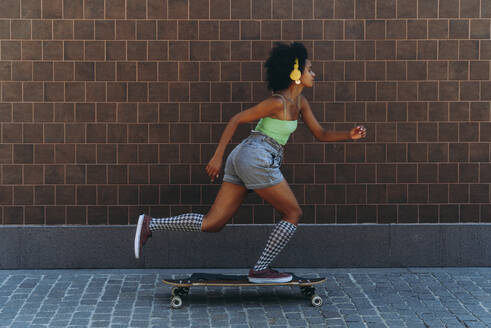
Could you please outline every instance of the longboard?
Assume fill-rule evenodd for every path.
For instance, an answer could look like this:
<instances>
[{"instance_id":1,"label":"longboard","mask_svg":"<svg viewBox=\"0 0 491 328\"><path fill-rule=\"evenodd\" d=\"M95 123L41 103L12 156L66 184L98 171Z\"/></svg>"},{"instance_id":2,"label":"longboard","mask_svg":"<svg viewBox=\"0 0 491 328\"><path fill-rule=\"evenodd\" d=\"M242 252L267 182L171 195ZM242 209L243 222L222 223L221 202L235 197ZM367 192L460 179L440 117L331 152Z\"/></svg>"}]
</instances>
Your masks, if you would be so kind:
<instances>
[{"instance_id":1,"label":"longboard","mask_svg":"<svg viewBox=\"0 0 491 328\"><path fill-rule=\"evenodd\" d=\"M193 273L190 277L183 279L163 279L162 282L173 287L171 293L170 306L175 309L181 308L183 304L182 297L188 295L190 287L201 286L234 287L232 286L243 287L270 286L298 286L302 294L311 298L311 304L315 307L320 307L323 302L322 298L316 294L314 285L320 284L326 281L326 278L306 278L297 276L292 274L293 278L290 282L282 283L253 283L249 282L246 275L229 275L200 273Z\"/></svg>"}]
</instances>

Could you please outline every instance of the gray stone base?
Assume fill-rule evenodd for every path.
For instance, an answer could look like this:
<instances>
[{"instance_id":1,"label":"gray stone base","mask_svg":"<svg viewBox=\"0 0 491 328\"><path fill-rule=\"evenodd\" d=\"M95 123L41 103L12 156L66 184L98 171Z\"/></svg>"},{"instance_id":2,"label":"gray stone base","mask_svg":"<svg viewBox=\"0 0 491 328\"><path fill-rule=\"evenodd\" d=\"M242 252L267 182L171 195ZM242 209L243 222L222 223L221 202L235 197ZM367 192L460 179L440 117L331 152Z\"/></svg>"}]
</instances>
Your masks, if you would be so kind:
<instances>
[{"instance_id":1,"label":"gray stone base","mask_svg":"<svg viewBox=\"0 0 491 328\"><path fill-rule=\"evenodd\" d=\"M252 266L259 256L273 225L230 225L218 233L157 232L147 244L143 259L135 260L133 254L134 226L0 226L0 269L136 268L246 268ZM446 267L473 266L491 266L491 224L438 224L396 225L369 224L365 225L301 225L288 245L273 263L274 267L317 267L328 268L351 267L393 267L426 266Z\"/></svg>"}]
</instances>

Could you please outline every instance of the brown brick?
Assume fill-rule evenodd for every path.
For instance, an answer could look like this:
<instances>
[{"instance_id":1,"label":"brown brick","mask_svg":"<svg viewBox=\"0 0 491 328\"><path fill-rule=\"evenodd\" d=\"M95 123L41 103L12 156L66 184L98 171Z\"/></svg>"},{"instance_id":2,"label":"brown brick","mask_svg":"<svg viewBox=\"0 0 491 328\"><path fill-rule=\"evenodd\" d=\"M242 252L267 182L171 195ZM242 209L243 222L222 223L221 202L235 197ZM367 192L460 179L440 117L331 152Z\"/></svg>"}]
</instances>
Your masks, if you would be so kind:
<instances>
[{"instance_id":1,"label":"brown brick","mask_svg":"<svg viewBox=\"0 0 491 328\"><path fill-rule=\"evenodd\" d=\"M22 99L22 85L20 82L16 83L5 83L3 84L3 88L2 97L4 101L21 101Z\"/></svg>"},{"instance_id":2,"label":"brown brick","mask_svg":"<svg viewBox=\"0 0 491 328\"><path fill-rule=\"evenodd\" d=\"M84 58L84 45L83 41L65 41L64 44L64 59L67 60L83 60Z\"/></svg>"},{"instance_id":3,"label":"brown brick","mask_svg":"<svg viewBox=\"0 0 491 328\"><path fill-rule=\"evenodd\" d=\"M388 20L386 24L387 34L387 39L406 39L407 23L405 20Z\"/></svg>"},{"instance_id":4,"label":"brown brick","mask_svg":"<svg viewBox=\"0 0 491 328\"><path fill-rule=\"evenodd\" d=\"M54 80L57 81L69 81L74 79L74 66L72 62L55 62L54 65Z\"/></svg>"},{"instance_id":5,"label":"brown brick","mask_svg":"<svg viewBox=\"0 0 491 328\"><path fill-rule=\"evenodd\" d=\"M449 37L451 39L468 39L469 37L469 21L467 20L450 20Z\"/></svg>"},{"instance_id":6,"label":"brown brick","mask_svg":"<svg viewBox=\"0 0 491 328\"><path fill-rule=\"evenodd\" d=\"M490 114L490 107L489 103L485 102L475 102L471 103L471 120L474 121L485 121L489 120Z\"/></svg>"},{"instance_id":7,"label":"brown brick","mask_svg":"<svg viewBox=\"0 0 491 328\"><path fill-rule=\"evenodd\" d=\"M491 82L481 82L481 100L491 100Z\"/></svg>"},{"instance_id":8,"label":"brown brick","mask_svg":"<svg viewBox=\"0 0 491 328\"><path fill-rule=\"evenodd\" d=\"M75 80L80 81L91 81L95 80L95 74L94 63L92 62L76 62L75 65Z\"/></svg>"},{"instance_id":9,"label":"brown brick","mask_svg":"<svg viewBox=\"0 0 491 328\"><path fill-rule=\"evenodd\" d=\"M115 81L116 79L116 67L115 63L109 62L96 62L95 71L95 80L98 81Z\"/></svg>"},{"instance_id":10,"label":"brown brick","mask_svg":"<svg viewBox=\"0 0 491 328\"><path fill-rule=\"evenodd\" d=\"M28 20L13 20L11 23L11 38L14 39L22 39L26 40L31 38L31 22Z\"/></svg>"},{"instance_id":11,"label":"brown brick","mask_svg":"<svg viewBox=\"0 0 491 328\"><path fill-rule=\"evenodd\" d=\"M55 0L45 3L43 3L42 10L42 17L45 18L62 18L63 12L62 10L63 2L62 0Z\"/></svg>"},{"instance_id":12,"label":"brown brick","mask_svg":"<svg viewBox=\"0 0 491 328\"><path fill-rule=\"evenodd\" d=\"M407 38L410 39L427 39L427 21L425 20L408 20L407 27L408 31L407 32Z\"/></svg>"},{"instance_id":13,"label":"brown brick","mask_svg":"<svg viewBox=\"0 0 491 328\"><path fill-rule=\"evenodd\" d=\"M437 100L438 96L438 83L434 82L420 82L418 92L419 96L419 100L425 100L432 101Z\"/></svg>"},{"instance_id":14,"label":"brown brick","mask_svg":"<svg viewBox=\"0 0 491 328\"><path fill-rule=\"evenodd\" d=\"M34 189L34 194L35 204L38 205L54 205L55 203L55 199L54 186L35 186Z\"/></svg>"},{"instance_id":15,"label":"brown brick","mask_svg":"<svg viewBox=\"0 0 491 328\"><path fill-rule=\"evenodd\" d=\"M409 143L408 146L408 161L411 162L427 162L428 160L428 145L423 143ZM415 173L414 174L414 181L410 181L412 182L416 182L416 169L414 169Z\"/></svg>"},{"instance_id":16,"label":"brown brick","mask_svg":"<svg viewBox=\"0 0 491 328\"><path fill-rule=\"evenodd\" d=\"M58 185L57 187L56 185L55 193L56 205L71 205L75 204L75 188L74 186L66 185Z\"/></svg>"},{"instance_id":17,"label":"brown brick","mask_svg":"<svg viewBox=\"0 0 491 328\"><path fill-rule=\"evenodd\" d=\"M20 60L21 58L21 41L1 41L2 53L2 59L5 60Z\"/></svg>"},{"instance_id":18,"label":"brown brick","mask_svg":"<svg viewBox=\"0 0 491 328\"><path fill-rule=\"evenodd\" d=\"M177 21L173 20L169 20L163 21L159 20L157 28L158 28L158 39L163 40L177 40L178 34L178 26ZM193 33L197 33L195 30ZM181 35L180 38L182 38Z\"/></svg>"},{"instance_id":19,"label":"brown brick","mask_svg":"<svg viewBox=\"0 0 491 328\"><path fill-rule=\"evenodd\" d=\"M449 21L447 20L429 20L428 23L428 38L431 39L448 39L449 35Z\"/></svg>"},{"instance_id":20,"label":"brown brick","mask_svg":"<svg viewBox=\"0 0 491 328\"><path fill-rule=\"evenodd\" d=\"M190 44L190 60L198 60L205 61L210 59L209 52L210 54L210 43L207 41L191 41Z\"/></svg>"},{"instance_id":21,"label":"brown brick","mask_svg":"<svg viewBox=\"0 0 491 328\"><path fill-rule=\"evenodd\" d=\"M454 40L450 40L448 41L444 40L440 40L439 43L439 59L457 59L458 57L458 41Z\"/></svg>"},{"instance_id":22,"label":"brown brick","mask_svg":"<svg viewBox=\"0 0 491 328\"><path fill-rule=\"evenodd\" d=\"M271 1L252 0L252 18L255 19L270 19L271 17ZM304 10L308 12L310 9L310 17L305 17L308 18L312 18L312 4L305 4L307 5L301 7L308 7ZM294 10L296 9L294 5ZM294 15L295 17L295 12Z\"/></svg>"},{"instance_id":23,"label":"brown brick","mask_svg":"<svg viewBox=\"0 0 491 328\"><path fill-rule=\"evenodd\" d=\"M87 165L86 169L87 175L87 184L105 184L107 180L106 169L106 165Z\"/></svg>"},{"instance_id":24,"label":"brown brick","mask_svg":"<svg viewBox=\"0 0 491 328\"><path fill-rule=\"evenodd\" d=\"M471 61L470 64L470 79L473 80L488 80L489 78L490 67L488 61Z\"/></svg>"},{"instance_id":25,"label":"brown brick","mask_svg":"<svg viewBox=\"0 0 491 328\"><path fill-rule=\"evenodd\" d=\"M63 17L66 18L83 18L83 0L63 0Z\"/></svg>"},{"instance_id":26,"label":"brown brick","mask_svg":"<svg viewBox=\"0 0 491 328\"><path fill-rule=\"evenodd\" d=\"M104 60L105 58L104 41L86 41L85 44L85 59L88 60ZM101 62L96 62L96 66L98 64L109 64L111 63Z\"/></svg>"},{"instance_id":27,"label":"brown brick","mask_svg":"<svg viewBox=\"0 0 491 328\"><path fill-rule=\"evenodd\" d=\"M42 45L41 41L23 41L22 44L22 59L27 60L41 60L42 58Z\"/></svg>"},{"instance_id":28,"label":"brown brick","mask_svg":"<svg viewBox=\"0 0 491 328\"><path fill-rule=\"evenodd\" d=\"M22 184L23 179L22 170L22 166L18 165L3 165L2 174L3 175L2 179L2 183L5 184ZM9 195L9 199L11 199L10 197Z\"/></svg>"},{"instance_id":29,"label":"brown brick","mask_svg":"<svg viewBox=\"0 0 491 328\"><path fill-rule=\"evenodd\" d=\"M409 184L408 187L408 203L426 203L428 200L428 185L414 184Z\"/></svg>"},{"instance_id":30,"label":"brown brick","mask_svg":"<svg viewBox=\"0 0 491 328\"><path fill-rule=\"evenodd\" d=\"M469 120L470 114L469 103L465 102L453 102L451 103L450 104L450 120L453 121L467 121Z\"/></svg>"},{"instance_id":31,"label":"brown brick","mask_svg":"<svg viewBox=\"0 0 491 328\"><path fill-rule=\"evenodd\" d=\"M262 21L261 24L261 40L277 40L281 39L281 22L279 21ZM320 37L317 38L323 39L322 38L322 23L320 20L320 26L318 29L310 29L305 27L305 24L304 27L304 33L309 32L313 33L317 32L317 30L320 32Z\"/></svg>"},{"instance_id":32,"label":"brown brick","mask_svg":"<svg viewBox=\"0 0 491 328\"><path fill-rule=\"evenodd\" d=\"M321 19L329 18L333 18L334 12L334 1L332 0L314 0L314 18L323 18Z\"/></svg>"},{"instance_id":33,"label":"brown brick","mask_svg":"<svg viewBox=\"0 0 491 328\"><path fill-rule=\"evenodd\" d=\"M66 183L69 184L81 184L85 183L85 165L67 165L66 168Z\"/></svg>"},{"instance_id":34,"label":"brown brick","mask_svg":"<svg viewBox=\"0 0 491 328\"><path fill-rule=\"evenodd\" d=\"M343 1L341 0L334 0L334 9L335 7L334 14L334 18L349 19L355 18L354 17L354 0Z\"/></svg>"},{"instance_id":35,"label":"brown brick","mask_svg":"<svg viewBox=\"0 0 491 328\"><path fill-rule=\"evenodd\" d=\"M85 124L76 123L72 124L71 123L66 125L66 142L69 143L84 143L85 141Z\"/></svg>"},{"instance_id":36,"label":"brown brick","mask_svg":"<svg viewBox=\"0 0 491 328\"><path fill-rule=\"evenodd\" d=\"M396 59L396 42L394 41L376 41L376 59L379 60L392 60Z\"/></svg>"},{"instance_id":37,"label":"brown brick","mask_svg":"<svg viewBox=\"0 0 491 328\"><path fill-rule=\"evenodd\" d=\"M379 18L392 18L396 17L396 0L379 0L378 2L377 0L376 17Z\"/></svg>"},{"instance_id":38,"label":"brown brick","mask_svg":"<svg viewBox=\"0 0 491 328\"><path fill-rule=\"evenodd\" d=\"M75 145L69 144L58 144L56 145L55 146L55 153L56 163L75 163Z\"/></svg>"},{"instance_id":39,"label":"brown brick","mask_svg":"<svg viewBox=\"0 0 491 328\"><path fill-rule=\"evenodd\" d=\"M431 80L447 80L448 76L447 71L448 62L444 61L431 61L429 62L428 63L428 79Z\"/></svg>"},{"instance_id":40,"label":"brown brick","mask_svg":"<svg viewBox=\"0 0 491 328\"><path fill-rule=\"evenodd\" d=\"M439 88L439 100L444 101L457 101L459 96L459 86L458 82L452 82L440 81Z\"/></svg>"},{"instance_id":41,"label":"brown brick","mask_svg":"<svg viewBox=\"0 0 491 328\"><path fill-rule=\"evenodd\" d=\"M32 112L33 108L32 104L26 103L14 103L12 107L13 115L13 121L16 122L32 122Z\"/></svg>"},{"instance_id":42,"label":"brown brick","mask_svg":"<svg viewBox=\"0 0 491 328\"><path fill-rule=\"evenodd\" d=\"M292 17L292 2L284 0L273 0L272 3L272 17L275 19L291 19Z\"/></svg>"},{"instance_id":43,"label":"brown brick","mask_svg":"<svg viewBox=\"0 0 491 328\"><path fill-rule=\"evenodd\" d=\"M397 17L400 18L413 18L417 17L417 0L411 0L407 1L401 0L397 0Z\"/></svg>"},{"instance_id":44,"label":"brown brick","mask_svg":"<svg viewBox=\"0 0 491 328\"><path fill-rule=\"evenodd\" d=\"M415 41L397 41L397 59L404 59L409 60L416 59L417 55L417 42Z\"/></svg>"},{"instance_id":45,"label":"brown brick","mask_svg":"<svg viewBox=\"0 0 491 328\"><path fill-rule=\"evenodd\" d=\"M479 17L480 7L480 1L478 0L467 0L465 1L461 1L460 6L460 17L467 18L475 17Z\"/></svg>"},{"instance_id":46,"label":"brown brick","mask_svg":"<svg viewBox=\"0 0 491 328\"><path fill-rule=\"evenodd\" d=\"M463 40L459 41L459 59L463 60L470 59L475 59L475 60L479 59L479 41L477 40ZM449 58L452 59L456 59L456 57L452 57L454 58ZM481 57L483 57L482 54Z\"/></svg>"},{"instance_id":47,"label":"brown brick","mask_svg":"<svg viewBox=\"0 0 491 328\"><path fill-rule=\"evenodd\" d=\"M489 2L485 1L481 1L481 17L491 17L491 4Z\"/></svg>"},{"instance_id":48,"label":"brown brick","mask_svg":"<svg viewBox=\"0 0 491 328\"><path fill-rule=\"evenodd\" d=\"M490 21L489 19L485 20L483 19L481 20L471 20L471 27L470 32L472 40L473 39L489 39L490 37Z\"/></svg>"},{"instance_id":49,"label":"brown brick","mask_svg":"<svg viewBox=\"0 0 491 328\"><path fill-rule=\"evenodd\" d=\"M344 25L342 20L327 20L324 25L324 37L329 40L340 40L344 39Z\"/></svg>"},{"instance_id":50,"label":"brown brick","mask_svg":"<svg viewBox=\"0 0 491 328\"><path fill-rule=\"evenodd\" d=\"M87 164L96 162L96 145L90 144L78 144L76 147L76 159L77 163L87 163Z\"/></svg>"},{"instance_id":51,"label":"brown brick","mask_svg":"<svg viewBox=\"0 0 491 328\"><path fill-rule=\"evenodd\" d=\"M52 22L50 19L49 21L43 20L33 20L32 23L32 39L35 40L51 40L52 38Z\"/></svg>"},{"instance_id":52,"label":"brown brick","mask_svg":"<svg viewBox=\"0 0 491 328\"><path fill-rule=\"evenodd\" d=\"M184 19L188 18L188 1L182 0L168 0L168 18L171 18Z\"/></svg>"},{"instance_id":53,"label":"brown brick","mask_svg":"<svg viewBox=\"0 0 491 328\"><path fill-rule=\"evenodd\" d=\"M387 187L387 199L388 203L406 203L407 201L407 186L403 184L388 184Z\"/></svg>"},{"instance_id":54,"label":"brown brick","mask_svg":"<svg viewBox=\"0 0 491 328\"><path fill-rule=\"evenodd\" d=\"M421 183L436 183L438 179L438 175L437 172L438 168L437 164L418 164L418 182Z\"/></svg>"},{"instance_id":55,"label":"brown brick","mask_svg":"<svg viewBox=\"0 0 491 328\"><path fill-rule=\"evenodd\" d=\"M467 162L468 160L469 148L468 144L462 144L450 143L449 146L449 161L452 162Z\"/></svg>"},{"instance_id":56,"label":"brown brick","mask_svg":"<svg viewBox=\"0 0 491 328\"><path fill-rule=\"evenodd\" d=\"M210 18L215 19L225 19L230 18L230 9L231 5L229 1L219 0L210 0Z\"/></svg>"},{"instance_id":57,"label":"brown brick","mask_svg":"<svg viewBox=\"0 0 491 328\"><path fill-rule=\"evenodd\" d=\"M354 42L352 41L335 41L335 59L338 60L353 60L354 58Z\"/></svg>"},{"instance_id":58,"label":"brown brick","mask_svg":"<svg viewBox=\"0 0 491 328\"><path fill-rule=\"evenodd\" d=\"M147 7L147 3L145 2L140 1L136 0L127 0L126 9L127 14L127 18L132 19L136 18L137 19L142 19L146 18ZM149 12L149 16L151 16L150 11ZM155 18L153 17L148 17L151 18ZM150 8L148 9L152 9L154 8Z\"/></svg>"},{"instance_id":59,"label":"brown brick","mask_svg":"<svg viewBox=\"0 0 491 328\"><path fill-rule=\"evenodd\" d=\"M77 196L77 204L80 205L94 205L97 203L96 194L97 196L96 190L96 186L80 185L77 188L76 192Z\"/></svg>"},{"instance_id":60,"label":"brown brick","mask_svg":"<svg viewBox=\"0 0 491 328\"><path fill-rule=\"evenodd\" d=\"M419 0L418 3L418 17L421 18L437 18L438 16L438 0Z\"/></svg>"},{"instance_id":61,"label":"brown brick","mask_svg":"<svg viewBox=\"0 0 491 328\"><path fill-rule=\"evenodd\" d=\"M216 63L208 63L202 62L204 63L200 63L200 80L203 81L218 81L220 78L220 66Z\"/></svg>"},{"instance_id":62,"label":"brown brick","mask_svg":"<svg viewBox=\"0 0 491 328\"><path fill-rule=\"evenodd\" d=\"M103 2L96 0L85 0L84 6L85 12L85 18L98 19L104 18L104 2Z\"/></svg>"},{"instance_id":63,"label":"brown brick","mask_svg":"<svg viewBox=\"0 0 491 328\"><path fill-rule=\"evenodd\" d=\"M323 21L319 20L303 20L303 39L314 40L323 40ZM275 26L278 24L271 24L266 30L266 32L269 28L268 39L272 40L281 38L279 36L280 29L279 26ZM363 25L358 24L358 26L353 26L353 29L350 29L350 32L347 32L347 39L364 37L362 36L364 35L358 36L358 32L363 34ZM263 22L261 28L262 26L262 39L266 39L264 37L266 22ZM271 32L275 31L275 33Z\"/></svg>"},{"instance_id":64,"label":"brown brick","mask_svg":"<svg viewBox=\"0 0 491 328\"><path fill-rule=\"evenodd\" d=\"M368 20L366 23L366 39L369 40L384 40L385 38L385 29L386 29L384 20ZM364 38L363 32L363 28L361 26L361 30L359 27L358 33L354 34L360 39Z\"/></svg>"},{"instance_id":65,"label":"brown brick","mask_svg":"<svg viewBox=\"0 0 491 328\"><path fill-rule=\"evenodd\" d=\"M381 83L377 83L377 100L382 101L392 101L396 100L397 90L397 84L394 82L379 82Z\"/></svg>"},{"instance_id":66,"label":"brown brick","mask_svg":"<svg viewBox=\"0 0 491 328\"><path fill-rule=\"evenodd\" d=\"M479 164L479 169L480 181L483 182L491 182L491 164L487 163L483 163Z\"/></svg>"},{"instance_id":67,"label":"brown brick","mask_svg":"<svg viewBox=\"0 0 491 328\"><path fill-rule=\"evenodd\" d=\"M43 225L44 223L44 207L42 206L26 206L25 209L25 224L32 224Z\"/></svg>"},{"instance_id":68,"label":"brown brick","mask_svg":"<svg viewBox=\"0 0 491 328\"><path fill-rule=\"evenodd\" d=\"M12 79L15 81L27 81L32 80L32 62L14 62L12 65Z\"/></svg>"},{"instance_id":69,"label":"brown brick","mask_svg":"<svg viewBox=\"0 0 491 328\"><path fill-rule=\"evenodd\" d=\"M46 209L46 224L49 225L61 225L66 224L66 210L64 206L47 206Z\"/></svg>"},{"instance_id":70,"label":"brown brick","mask_svg":"<svg viewBox=\"0 0 491 328\"><path fill-rule=\"evenodd\" d=\"M449 203L467 203L469 200L469 185L465 184L450 184L449 187Z\"/></svg>"},{"instance_id":71,"label":"brown brick","mask_svg":"<svg viewBox=\"0 0 491 328\"><path fill-rule=\"evenodd\" d=\"M125 18L125 1L123 0L108 0L105 2L105 6L106 18L118 18L120 19Z\"/></svg>"},{"instance_id":72,"label":"brown brick","mask_svg":"<svg viewBox=\"0 0 491 328\"><path fill-rule=\"evenodd\" d=\"M386 76L385 71L385 63L383 62L367 62L366 65L366 78L367 80L371 80L380 81L385 80Z\"/></svg>"},{"instance_id":73,"label":"brown brick","mask_svg":"<svg viewBox=\"0 0 491 328\"><path fill-rule=\"evenodd\" d=\"M477 123L460 123L459 126L459 140L462 141L478 141L479 137L479 124Z\"/></svg>"},{"instance_id":74,"label":"brown brick","mask_svg":"<svg viewBox=\"0 0 491 328\"><path fill-rule=\"evenodd\" d=\"M476 101L480 99L480 83L476 81L477 82L460 82L460 100L465 101Z\"/></svg>"},{"instance_id":75,"label":"brown brick","mask_svg":"<svg viewBox=\"0 0 491 328\"><path fill-rule=\"evenodd\" d=\"M375 0L366 0L368 1L360 0L355 0L355 17L358 18L363 18L367 19L374 18L375 16Z\"/></svg>"},{"instance_id":76,"label":"brown brick","mask_svg":"<svg viewBox=\"0 0 491 328\"><path fill-rule=\"evenodd\" d=\"M446 18L459 17L459 1L457 0L440 0L439 9L439 17L442 18Z\"/></svg>"},{"instance_id":77,"label":"brown brick","mask_svg":"<svg viewBox=\"0 0 491 328\"><path fill-rule=\"evenodd\" d=\"M21 17L24 18L41 18L41 1L39 0L25 0L23 1L22 1L20 9L21 9Z\"/></svg>"},{"instance_id":78,"label":"brown brick","mask_svg":"<svg viewBox=\"0 0 491 328\"><path fill-rule=\"evenodd\" d=\"M137 21L137 26L136 24L137 32L137 39L140 40L155 40L156 38L156 21Z\"/></svg>"},{"instance_id":79,"label":"brown brick","mask_svg":"<svg viewBox=\"0 0 491 328\"><path fill-rule=\"evenodd\" d=\"M108 222L109 224L118 225L127 225L128 223L129 208L125 206L115 206L113 207L109 207L108 216Z\"/></svg>"},{"instance_id":80,"label":"brown brick","mask_svg":"<svg viewBox=\"0 0 491 328\"><path fill-rule=\"evenodd\" d=\"M73 21L67 20L54 20L53 23L53 38L56 40L69 40L73 39L74 34L73 31Z\"/></svg>"}]
</instances>

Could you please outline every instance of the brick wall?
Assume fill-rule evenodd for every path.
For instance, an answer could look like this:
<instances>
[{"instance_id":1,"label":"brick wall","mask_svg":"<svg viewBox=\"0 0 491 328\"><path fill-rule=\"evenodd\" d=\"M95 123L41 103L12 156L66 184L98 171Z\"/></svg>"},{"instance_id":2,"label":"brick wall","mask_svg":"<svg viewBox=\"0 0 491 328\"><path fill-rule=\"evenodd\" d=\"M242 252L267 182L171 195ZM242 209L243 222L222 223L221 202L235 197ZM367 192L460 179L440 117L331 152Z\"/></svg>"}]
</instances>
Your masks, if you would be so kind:
<instances>
[{"instance_id":1,"label":"brick wall","mask_svg":"<svg viewBox=\"0 0 491 328\"><path fill-rule=\"evenodd\" d=\"M314 88L304 91L317 117L327 129L346 130L362 122L369 130L366 142L318 143L302 123L287 147L283 171L304 210L303 223L396 223L491 222L489 183L491 179L489 142L491 138L490 109L491 92L490 71L491 49L490 32L491 0L105 0L4 0L0 2L0 69L1 91L0 116L0 215L2 224L131 224L142 209L157 217L191 210L205 212L212 202L220 184L210 184L204 169L229 118L269 95L263 80L263 64L275 40L302 40L307 47L318 79ZM237 223L271 223L280 215L252 193L232 222ZM230 146L236 145L249 131L253 125L240 126Z\"/></svg>"}]
</instances>

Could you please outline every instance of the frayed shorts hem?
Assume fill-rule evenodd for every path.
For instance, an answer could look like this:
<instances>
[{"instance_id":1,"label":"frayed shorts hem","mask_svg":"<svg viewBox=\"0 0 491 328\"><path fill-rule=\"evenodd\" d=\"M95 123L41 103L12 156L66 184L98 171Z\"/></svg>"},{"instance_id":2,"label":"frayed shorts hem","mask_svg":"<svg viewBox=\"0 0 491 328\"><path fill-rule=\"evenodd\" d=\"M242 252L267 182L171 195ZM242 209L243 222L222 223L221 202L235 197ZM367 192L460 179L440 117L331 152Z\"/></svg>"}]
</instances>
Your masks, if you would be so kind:
<instances>
[{"instance_id":1,"label":"frayed shorts hem","mask_svg":"<svg viewBox=\"0 0 491 328\"><path fill-rule=\"evenodd\" d=\"M284 178L278 179L271 182L259 184L244 184L244 182L238 179L234 179L233 177L227 175L223 177L223 181L244 186L248 189L251 190L262 189L274 186L282 182Z\"/></svg>"}]
</instances>

